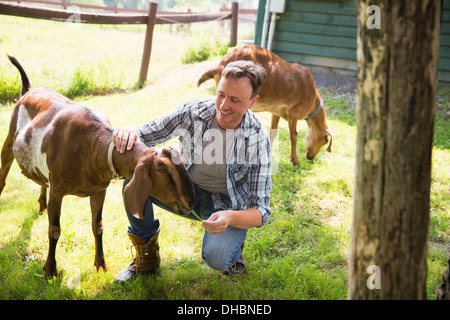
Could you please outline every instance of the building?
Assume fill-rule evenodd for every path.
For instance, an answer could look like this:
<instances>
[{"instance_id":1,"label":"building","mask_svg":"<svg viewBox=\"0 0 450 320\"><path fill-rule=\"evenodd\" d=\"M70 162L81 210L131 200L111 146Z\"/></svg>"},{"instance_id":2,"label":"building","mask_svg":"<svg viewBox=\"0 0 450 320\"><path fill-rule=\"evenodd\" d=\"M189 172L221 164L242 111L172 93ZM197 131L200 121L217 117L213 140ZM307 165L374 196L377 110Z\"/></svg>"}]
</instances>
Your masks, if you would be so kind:
<instances>
[{"instance_id":1,"label":"building","mask_svg":"<svg viewBox=\"0 0 450 320\"><path fill-rule=\"evenodd\" d=\"M284 13L278 13L273 34L273 39L270 49L282 58L291 62L296 62L309 67L328 67L339 72L348 72L355 73L357 69L356 53L357 41L357 0L340 0L336 1L326 0L281 0L281 4L285 1L285 6L278 10ZM444 0L442 16L440 47L438 68L439 70L438 77L439 85L450 86L450 0ZM259 5L255 37L255 44L261 46L266 5L266 0L259 0ZM270 0L274 2L280 2L279 0ZM270 14L269 21L273 20ZM271 8L277 12L276 7Z\"/></svg>"}]
</instances>

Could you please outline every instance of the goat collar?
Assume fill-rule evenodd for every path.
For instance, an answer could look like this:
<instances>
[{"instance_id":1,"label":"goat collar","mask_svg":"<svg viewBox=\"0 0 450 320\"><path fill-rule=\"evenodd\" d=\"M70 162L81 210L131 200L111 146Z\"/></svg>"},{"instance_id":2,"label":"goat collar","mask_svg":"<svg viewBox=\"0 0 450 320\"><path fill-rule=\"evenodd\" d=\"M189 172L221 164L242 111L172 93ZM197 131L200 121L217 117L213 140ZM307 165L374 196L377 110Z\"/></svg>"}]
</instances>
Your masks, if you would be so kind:
<instances>
[{"instance_id":1,"label":"goat collar","mask_svg":"<svg viewBox=\"0 0 450 320\"><path fill-rule=\"evenodd\" d=\"M120 177L119 173L117 171L114 166L112 158L112 154L114 149L114 145L113 142L111 142L108 149L108 154L107 156L108 164L110 168L113 173L113 178Z\"/></svg>"},{"instance_id":2,"label":"goat collar","mask_svg":"<svg viewBox=\"0 0 450 320\"><path fill-rule=\"evenodd\" d=\"M322 107L323 105L323 101L324 100L320 99L320 104L316 111L311 115L307 118L305 120L307 121L314 117Z\"/></svg>"}]
</instances>

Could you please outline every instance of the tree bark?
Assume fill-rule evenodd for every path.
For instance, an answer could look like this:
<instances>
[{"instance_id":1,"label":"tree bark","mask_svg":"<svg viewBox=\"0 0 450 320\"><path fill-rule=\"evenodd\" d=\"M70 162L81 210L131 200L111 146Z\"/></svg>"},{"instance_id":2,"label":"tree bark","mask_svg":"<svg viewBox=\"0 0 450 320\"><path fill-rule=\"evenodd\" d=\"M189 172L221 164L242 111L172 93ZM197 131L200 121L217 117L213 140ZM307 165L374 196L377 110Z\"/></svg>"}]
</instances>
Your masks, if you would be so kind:
<instances>
[{"instance_id":1,"label":"tree bark","mask_svg":"<svg viewBox=\"0 0 450 320\"><path fill-rule=\"evenodd\" d=\"M441 5L441 0L396 0L386 1L360 0L358 11L359 30L357 55L359 72L357 122L358 127L352 240L350 258L349 299L425 299L427 268L426 262L431 174L431 158L437 78ZM367 23L371 13L367 11L370 4L379 7L380 29L370 29Z\"/></svg>"},{"instance_id":2,"label":"tree bark","mask_svg":"<svg viewBox=\"0 0 450 320\"><path fill-rule=\"evenodd\" d=\"M436 299L439 300L450 300L450 257L447 262L447 268L444 272L441 277L441 282L437 290Z\"/></svg>"}]
</instances>

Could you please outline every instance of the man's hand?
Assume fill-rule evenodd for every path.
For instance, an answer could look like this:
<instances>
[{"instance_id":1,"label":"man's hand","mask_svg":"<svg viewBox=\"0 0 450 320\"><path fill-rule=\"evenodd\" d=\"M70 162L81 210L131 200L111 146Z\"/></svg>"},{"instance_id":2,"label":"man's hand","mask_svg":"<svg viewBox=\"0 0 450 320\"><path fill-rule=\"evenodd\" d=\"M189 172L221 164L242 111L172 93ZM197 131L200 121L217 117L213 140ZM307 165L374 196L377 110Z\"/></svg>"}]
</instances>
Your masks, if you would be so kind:
<instances>
[{"instance_id":1,"label":"man's hand","mask_svg":"<svg viewBox=\"0 0 450 320\"><path fill-rule=\"evenodd\" d=\"M126 149L127 150L131 150L134 144L134 142L139 140L139 137L136 131L135 131L131 128L117 128L114 132L112 137L112 141L115 146L120 153L124 153Z\"/></svg>"},{"instance_id":2,"label":"man's hand","mask_svg":"<svg viewBox=\"0 0 450 320\"><path fill-rule=\"evenodd\" d=\"M209 219L202 222L202 226L211 234L218 234L224 232L228 226L232 226L238 229L247 229L255 227L261 226L262 222L262 216L260 212L255 208L251 208L239 211L233 210L229 210L219 211L212 214Z\"/></svg>"},{"instance_id":3,"label":"man's hand","mask_svg":"<svg viewBox=\"0 0 450 320\"><path fill-rule=\"evenodd\" d=\"M210 216L208 220L203 220L202 225L211 235L219 234L225 231L226 229L230 224L231 212L229 211L219 211L214 213Z\"/></svg>"}]
</instances>

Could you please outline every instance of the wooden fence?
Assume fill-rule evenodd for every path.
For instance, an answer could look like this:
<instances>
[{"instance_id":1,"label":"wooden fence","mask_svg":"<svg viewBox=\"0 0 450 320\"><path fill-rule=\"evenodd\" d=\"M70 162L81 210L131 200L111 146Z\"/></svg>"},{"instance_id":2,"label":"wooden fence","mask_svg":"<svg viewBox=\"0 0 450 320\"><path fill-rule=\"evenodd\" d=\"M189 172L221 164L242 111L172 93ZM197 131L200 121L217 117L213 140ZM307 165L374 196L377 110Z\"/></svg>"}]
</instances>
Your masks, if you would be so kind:
<instances>
[{"instance_id":1,"label":"wooden fence","mask_svg":"<svg viewBox=\"0 0 450 320\"><path fill-rule=\"evenodd\" d=\"M233 1L231 11L222 11L218 13L171 13L157 14L157 3L151 2L147 13L106 13L73 11L73 8L77 6L88 6L71 4L67 8L72 10L31 6L4 1L0 1L0 14L31 18L52 20L56 21L97 24L143 24L147 25L145 35L144 46L139 78L139 84L144 85L147 79L149 65L151 53L154 25L159 24L193 23L197 22L231 20L231 29L230 42L233 47L237 42L238 14L238 3ZM89 9L108 8L108 7L89 6ZM51 1L39 0L40 3Z\"/></svg>"}]
</instances>

